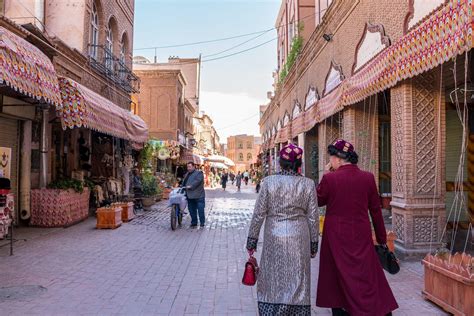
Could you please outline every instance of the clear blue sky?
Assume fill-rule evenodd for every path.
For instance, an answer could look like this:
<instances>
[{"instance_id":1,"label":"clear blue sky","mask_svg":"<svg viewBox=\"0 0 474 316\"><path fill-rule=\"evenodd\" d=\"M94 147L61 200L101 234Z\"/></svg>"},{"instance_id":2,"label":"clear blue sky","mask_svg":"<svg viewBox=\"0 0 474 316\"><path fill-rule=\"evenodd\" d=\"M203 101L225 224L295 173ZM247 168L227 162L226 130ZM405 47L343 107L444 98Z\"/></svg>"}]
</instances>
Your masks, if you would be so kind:
<instances>
[{"instance_id":1,"label":"clear blue sky","mask_svg":"<svg viewBox=\"0 0 474 316\"><path fill-rule=\"evenodd\" d=\"M209 40L266 30L274 26L281 0L135 0L135 22L134 49L153 46L163 46ZM272 72L276 67L276 40L259 48L225 59L203 63L201 82L201 109L212 116L221 138L221 142L225 142L225 138L231 134L258 134L258 105L267 103L266 92L272 90ZM164 62L172 55L185 58L198 57L201 52L205 61L207 55L217 53L243 42L257 35L213 43L182 47L161 49L157 51L158 60ZM219 55L208 57L215 58L243 50L270 40L277 36L274 30L244 45ZM153 59L154 50L135 50L134 54Z\"/></svg>"}]
</instances>

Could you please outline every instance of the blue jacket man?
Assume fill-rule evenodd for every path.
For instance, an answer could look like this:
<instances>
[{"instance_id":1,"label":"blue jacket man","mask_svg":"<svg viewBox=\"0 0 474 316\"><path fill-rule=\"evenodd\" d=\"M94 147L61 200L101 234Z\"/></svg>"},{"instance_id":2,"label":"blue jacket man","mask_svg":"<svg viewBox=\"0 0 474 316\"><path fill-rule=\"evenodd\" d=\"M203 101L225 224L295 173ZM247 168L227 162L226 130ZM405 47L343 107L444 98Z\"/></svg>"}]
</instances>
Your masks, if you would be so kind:
<instances>
[{"instance_id":1,"label":"blue jacket man","mask_svg":"<svg viewBox=\"0 0 474 316\"><path fill-rule=\"evenodd\" d=\"M198 215L201 228L205 226L205 215L204 211L205 207L205 201L204 178L203 173L195 168L195 164L192 162L188 162L187 167L188 173L187 173L183 182L183 186L185 187L187 192L188 206L192 221L191 222L191 228L197 227L198 221Z\"/></svg>"}]
</instances>

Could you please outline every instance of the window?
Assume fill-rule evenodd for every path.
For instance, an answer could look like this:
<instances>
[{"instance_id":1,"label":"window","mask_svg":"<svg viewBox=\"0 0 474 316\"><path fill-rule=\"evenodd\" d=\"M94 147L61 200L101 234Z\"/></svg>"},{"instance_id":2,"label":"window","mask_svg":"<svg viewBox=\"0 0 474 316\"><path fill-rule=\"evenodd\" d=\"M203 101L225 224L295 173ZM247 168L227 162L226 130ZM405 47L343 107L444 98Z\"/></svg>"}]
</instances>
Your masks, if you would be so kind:
<instances>
[{"instance_id":1,"label":"window","mask_svg":"<svg viewBox=\"0 0 474 316\"><path fill-rule=\"evenodd\" d=\"M316 25L320 24L324 15L333 1L334 0L316 0Z\"/></svg>"},{"instance_id":2,"label":"window","mask_svg":"<svg viewBox=\"0 0 474 316\"><path fill-rule=\"evenodd\" d=\"M247 155L247 161L251 161L252 159L252 155L253 154L249 153Z\"/></svg>"},{"instance_id":3,"label":"window","mask_svg":"<svg viewBox=\"0 0 474 316\"><path fill-rule=\"evenodd\" d=\"M242 143L238 143L238 147L239 149L243 149L243 144Z\"/></svg>"},{"instance_id":4,"label":"window","mask_svg":"<svg viewBox=\"0 0 474 316\"><path fill-rule=\"evenodd\" d=\"M113 37L112 24L112 20L110 20L107 28L106 45L105 44L106 52L106 66L108 69L112 69L113 63Z\"/></svg>"},{"instance_id":5,"label":"window","mask_svg":"<svg viewBox=\"0 0 474 316\"><path fill-rule=\"evenodd\" d=\"M126 48L125 38L123 38L121 42L120 58L120 62L123 64L125 64Z\"/></svg>"},{"instance_id":6,"label":"window","mask_svg":"<svg viewBox=\"0 0 474 316\"><path fill-rule=\"evenodd\" d=\"M89 53L91 58L97 59L98 52L99 36L99 20L98 15L97 8L95 3L93 3L92 10L91 18L90 33L90 51Z\"/></svg>"},{"instance_id":7,"label":"window","mask_svg":"<svg viewBox=\"0 0 474 316\"><path fill-rule=\"evenodd\" d=\"M244 160L244 156L243 153L239 153L239 161L243 161Z\"/></svg>"},{"instance_id":8,"label":"window","mask_svg":"<svg viewBox=\"0 0 474 316\"><path fill-rule=\"evenodd\" d=\"M283 67L285 59L284 52L285 54L284 49L284 43L283 40L280 44L279 55L280 59L279 57L279 62L280 70Z\"/></svg>"},{"instance_id":9,"label":"window","mask_svg":"<svg viewBox=\"0 0 474 316\"><path fill-rule=\"evenodd\" d=\"M120 62L119 69L119 75L121 80L126 80L127 74L124 67L126 66L126 56L128 48L127 39L127 38L126 34L123 34L122 39L120 45L120 49L119 64ZM190 122L188 126L191 126Z\"/></svg>"},{"instance_id":10,"label":"window","mask_svg":"<svg viewBox=\"0 0 474 316\"><path fill-rule=\"evenodd\" d=\"M292 45L292 41L294 37L294 23L293 21L289 23L288 28L288 38L289 52L291 49Z\"/></svg>"},{"instance_id":11,"label":"window","mask_svg":"<svg viewBox=\"0 0 474 316\"><path fill-rule=\"evenodd\" d=\"M252 143L251 142L247 142L247 149L252 149Z\"/></svg>"}]
</instances>

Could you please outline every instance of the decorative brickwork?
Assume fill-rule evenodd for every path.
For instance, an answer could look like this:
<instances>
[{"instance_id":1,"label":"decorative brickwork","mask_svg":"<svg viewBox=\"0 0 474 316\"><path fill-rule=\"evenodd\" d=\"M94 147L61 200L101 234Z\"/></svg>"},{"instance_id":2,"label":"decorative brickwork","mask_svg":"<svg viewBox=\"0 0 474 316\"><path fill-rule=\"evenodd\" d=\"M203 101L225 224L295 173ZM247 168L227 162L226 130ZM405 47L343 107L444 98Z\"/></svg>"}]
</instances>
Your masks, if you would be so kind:
<instances>
[{"instance_id":1,"label":"decorative brickwork","mask_svg":"<svg viewBox=\"0 0 474 316\"><path fill-rule=\"evenodd\" d=\"M404 182L403 161L404 154L403 139L403 92L401 88L398 87L391 90L391 109L392 115L391 119L392 125L392 188L393 193L402 194L404 191L403 186Z\"/></svg>"},{"instance_id":2,"label":"decorative brickwork","mask_svg":"<svg viewBox=\"0 0 474 316\"><path fill-rule=\"evenodd\" d=\"M414 82L412 94L412 101L414 120L414 135L416 150L415 156L416 166L416 177L415 190L417 194L426 194L433 193L435 188L435 176L436 160L432 158L436 150L435 107L435 99L433 91L434 76L431 72L419 76Z\"/></svg>"},{"instance_id":3,"label":"decorative brickwork","mask_svg":"<svg viewBox=\"0 0 474 316\"><path fill-rule=\"evenodd\" d=\"M404 224L405 226L403 215L401 214L394 214L393 220L394 230L396 235L399 240L403 240L404 238Z\"/></svg>"},{"instance_id":4,"label":"decorative brickwork","mask_svg":"<svg viewBox=\"0 0 474 316\"><path fill-rule=\"evenodd\" d=\"M429 243L432 241L438 241L438 218L429 216L418 216L414 218L414 243Z\"/></svg>"}]
</instances>

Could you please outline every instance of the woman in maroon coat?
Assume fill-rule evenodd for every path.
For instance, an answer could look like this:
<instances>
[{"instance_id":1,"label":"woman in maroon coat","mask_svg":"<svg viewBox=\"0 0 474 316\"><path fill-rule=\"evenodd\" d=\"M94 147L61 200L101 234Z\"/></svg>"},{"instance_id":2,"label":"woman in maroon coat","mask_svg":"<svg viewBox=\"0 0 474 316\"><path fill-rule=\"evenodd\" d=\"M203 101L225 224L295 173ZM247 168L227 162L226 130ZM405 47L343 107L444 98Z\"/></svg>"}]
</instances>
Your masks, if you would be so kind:
<instances>
[{"instance_id":1,"label":"woman in maroon coat","mask_svg":"<svg viewBox=\"0 0 474 316\"><path fill-rule=\"evenodd\" d=\"M320 265L317 295L317 306L333 309L333 315L372 316L390 315L398 306L384 274L381 264L375 251L372 239L372 232L368 214L368 210L374 226L377 242L382 245L386 244L386 232L381 211L380 201L374 177L371 173L362 171L357 167L358 157L354 150L353 145L343 140L338 140L333 144L328 146L330 161L327 168L331 171L325 174L317 188L318 206L326 206L326 212L320 256Z\"/></svg>"}]
</instances>

